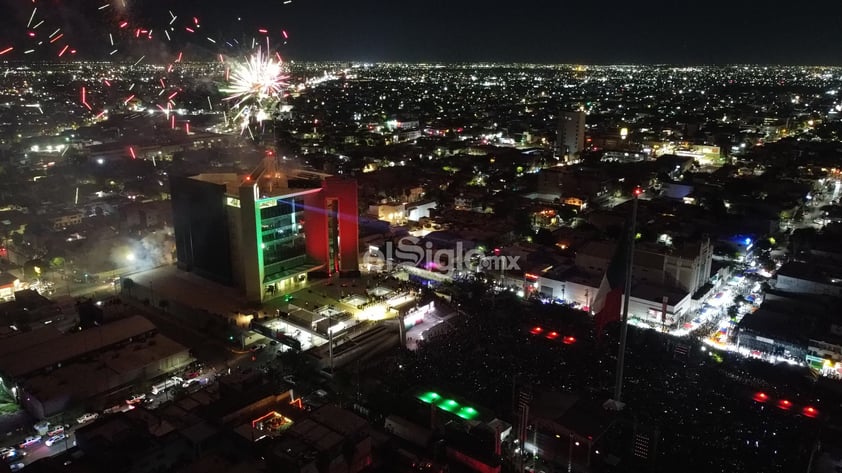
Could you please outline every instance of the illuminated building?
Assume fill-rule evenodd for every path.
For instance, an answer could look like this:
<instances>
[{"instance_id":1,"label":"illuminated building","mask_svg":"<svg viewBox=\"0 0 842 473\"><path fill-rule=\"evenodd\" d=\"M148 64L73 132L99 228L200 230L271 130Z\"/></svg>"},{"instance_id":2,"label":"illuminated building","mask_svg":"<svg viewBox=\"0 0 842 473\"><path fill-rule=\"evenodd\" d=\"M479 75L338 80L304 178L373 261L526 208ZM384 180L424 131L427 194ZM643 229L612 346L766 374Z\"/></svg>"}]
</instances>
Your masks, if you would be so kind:
<instances>
[{"instance_id":1,"label":"illuminated building","mask_svg":"<svg viewBox=\"0 0 842 473\"><path fill-rule=\"evenodd\" d=\"M175 177L171 180L175 235L179 267L211 280L240 288L250 302L259 302L286 294L289 290L300 286L311 273L326 275L338 273L356 274L358 270L358 221L356 181L313 172L296 170L279 170L271 153L253 173L244 176L231 173L202 174L185 177Z\"/></svg>"},{"instance_id":2,"label":"illuminated building","mask_svg":"<svg viewBox=\"0 0 842 473\"><path fill-rule=\"evenodd\" d=\"M570 112L562 112L559 122L557 140L557 155L565 160L572 160L577 159L580 152L584 149L585 139L584 135L585 131L585 112L579 111L572 111Z\"/></svg>"}]
</instances>

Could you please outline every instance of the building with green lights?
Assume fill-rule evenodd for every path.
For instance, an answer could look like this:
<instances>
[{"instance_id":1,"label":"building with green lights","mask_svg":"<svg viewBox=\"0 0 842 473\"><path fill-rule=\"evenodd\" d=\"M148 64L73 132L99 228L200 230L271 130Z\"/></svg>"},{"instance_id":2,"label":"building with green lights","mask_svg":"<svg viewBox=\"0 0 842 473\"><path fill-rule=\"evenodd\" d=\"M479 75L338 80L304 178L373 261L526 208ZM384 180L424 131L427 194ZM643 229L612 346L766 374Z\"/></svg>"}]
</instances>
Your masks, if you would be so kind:
<instances>
[{"instance_id":1,"label":"building with green lights","mask_svg":"<svg viewBox=\"0 0 842 473\"><path fill-rule=\"evenodd\" d=\"M328 275L340 272L354 274L358 272L358 221L356 181L308 171L294 170L277 171L269 159L251 174L217 173L171 178L171 185L178 264L180 268L216 282L237 287L243 291L248 301L258 303L286 294L304 284L310 274Z\"/></svg>"},{"instance_id":2,"label":"building with green lights","mask_svg":"<svg viewBox=\"0 0 842 473\"><path fill-rule=\"evenodd\" d=\"M453 399L447 398L434 391L427 391L417 395L416 398L425 404L434 405L439 409L466 420L474 420L479 416L479 412L474 407L462 404Z\"/></svg>"}]
</instances>

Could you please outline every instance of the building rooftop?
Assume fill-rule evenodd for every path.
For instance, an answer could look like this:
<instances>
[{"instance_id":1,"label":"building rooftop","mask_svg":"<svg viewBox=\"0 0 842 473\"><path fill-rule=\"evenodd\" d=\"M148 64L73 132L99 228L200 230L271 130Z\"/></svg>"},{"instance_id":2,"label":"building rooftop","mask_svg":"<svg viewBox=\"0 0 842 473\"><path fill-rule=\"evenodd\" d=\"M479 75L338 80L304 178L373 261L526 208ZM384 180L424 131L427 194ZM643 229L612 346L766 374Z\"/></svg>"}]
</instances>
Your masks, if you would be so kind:
<instances>
[{"instance_id":1,"label":"building rooftop","mask_svg":"<svg viewBox=\"0 0 842 473\"><path fill-rule=\"evenodd\" d=\"M664 297L668 297L668 305L674 306L687 297L689 293L676 288L672 288L660 286L656 286L647 284L638 284L632 287L632 297L648 301L651 301L661 303Z\"/></svg>"},{"instance_id":2,"label":"building rooftop","mask_svg":"<svg viewBox=\"0 0 842 473\"><path fill-rule=\"evenodd\" d=\"M225 186L227 195L231 197L239 197L241 187L245 185L252 185L257 182L260 186L260 199L265 198L293 194L320 188L320 182L331 175L310 170L296 169L279 169L274 178L269 178L265 175L263 164L250 174L224 173L201 173L190 178L197 180ZM267 185L271 180L272 186Z\"/></svg>"},{"instance_id":3,"label":"building rooftop","mask_svg":"<svg viewBox=\"0 0 842 473\"><path fill-rule=\"evenodd\" d=\"M329 404L320 408L312 413L311 417L314 421L318 422L343 435L351 435L367 428L367 421L349 411L338 407L334 405Z\"/></svg>"},{"instance_id":4,"label":"building rooftop","mask_svg":"<svg viewBox=\"0 0 842 473\"><path fill-rule=\"evenodd\" d=\"M161 360L186 351L185 347L162 335L158 334L143 342L135 342L124 347L104 352L92 360L68 363L47 373L30 377L23 384L28 393L44 401L64 396L79 400L87 399L109 389L120 380L127 376L131 377L135 371Z\"/></svg>"},{"instance_id":5,"label":"building rooftop","mask_svg":"<svg viewBox=\"0 0 842 473\"><path fill-rule=\"evenodd\" d=\"M277 455L294 463L301 464L313 458L318 454L336 451L349 437L353 437L367 428L367 422L351 412L332 405L326 405L312 412L310 417L296 422L273 450Z\"/></svg>"},{"instance_id":6,"label":"building rooftop","mask_svg":"<svg viewBox=\"0 0 842 473\"><path fill-rule=\"evenodd\" d=\"M33 340L34 344L13 352L7 353L0 358L0 371L12 377L24 376L34 372L109 346L117 343L156 330L155 325L145 318L140 316L135 316L119 320L94 328L69 334L52 340L48 350L38 339Z\"/></svg>"},{"instance_id":7,"label":"building rooftop","mask_svg":"<svg viewBox=\"0 0 842 473\"><path fill-rule=\"evenodd\" d=\"M52 326L48 326L40 329L27 332L13 332L10 336L3 338L0 344L0 361L8 354L19 352L29 347L40 346L44 346L53 342L57 339L62 337L63 335L59 330Z\"/></svg>"},{"instance_id":8,"label":"building rooftop","mask_svg":"<svg viewBox=\"0 0 842 473\"><path fill-rule=\"evenodd\" d=\"M842 281L834 282L834 279L842 279L842 272L837 270L832 274L828 272L829 267L796 261L792 261L783 265L777 272L778 276L783 276L826 284L842 285Z\"/></svg>"},{"instance_id":9,"label":"building rooftop","mask_svg":"<svg viewBox=\"0 0 842 473\"><path fill-rule=\"evenodd\" d=\"M812 332L812 320L794 314L777 312L762 305L759 309L752 313L747 314L740 322L738 326L741 331L746 330L758 335L781 340L794 341L801 341L805 339L808 333Z\"/></svg>"},{"instance_id":10,"label":"building rooftop","mask_svg":"<svg viewBox=\"0 0 842 473\"><path fill-rule=\"evenodd\" d=\"M19 278L10 273L6 272L2 272L0 275L0 287L12 286Z\"/></svg>"}]
</instances>

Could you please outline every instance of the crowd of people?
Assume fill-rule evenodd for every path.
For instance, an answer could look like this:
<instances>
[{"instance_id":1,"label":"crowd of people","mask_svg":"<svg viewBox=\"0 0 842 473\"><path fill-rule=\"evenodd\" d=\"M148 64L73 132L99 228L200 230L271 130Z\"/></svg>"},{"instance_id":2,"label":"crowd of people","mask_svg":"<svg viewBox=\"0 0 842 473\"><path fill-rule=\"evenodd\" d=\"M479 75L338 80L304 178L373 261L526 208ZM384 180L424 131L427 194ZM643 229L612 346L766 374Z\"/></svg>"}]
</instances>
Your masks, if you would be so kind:
<instances>
[{"instance_id":1,"label":"crowd of people","mask_svg":"<svg viewBox=\"0 0 842 473\"><path fill-rule=\"evenodd\" d=\"M657 471L672 469L679 471L701 467L703 471L762 472L806 471L812 451L817 447L823 424L833 415L838 397L796 368L769 365L714 352L691 338L677 339L652 331L630 327L626 355L624 385L625 414L642 420L659 433L653 468ZM422 387L433 387L468 398L510 422L516 420L513 408L518 390L527 385L536 391L594 396L594 392L609 394L614 385L617 345L616 328L596 338L588 315L571 309L521 300L511 295L488 293L474 284L453 294L464 315L451 334L424 342L420 350L401 353L396 361L401 368L389 373L387 384L396 395ZM536 326L559 333L558 339L532 333ZM817 415L802 414L809 405ZM564 337L573 337L574 343L563 343ZM767 397L756 401L759 390Z\"/></svg>"}]
</instances>

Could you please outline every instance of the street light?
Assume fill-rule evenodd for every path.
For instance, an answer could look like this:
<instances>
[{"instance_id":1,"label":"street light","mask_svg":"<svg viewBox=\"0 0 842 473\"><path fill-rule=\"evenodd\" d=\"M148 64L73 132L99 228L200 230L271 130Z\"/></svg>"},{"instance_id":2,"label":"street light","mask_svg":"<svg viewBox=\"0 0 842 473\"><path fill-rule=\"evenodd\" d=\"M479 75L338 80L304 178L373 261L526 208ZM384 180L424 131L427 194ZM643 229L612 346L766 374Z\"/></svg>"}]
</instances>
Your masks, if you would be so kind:
<instances>
[{"instance_id":1,"label":"street light","mask_svg":"<svg viewBox=\"0 0 842 473\"><path fill-rule=\"evenodd\" d=\"M127 252L126 259L127 261L131 262L135 261L135 255L133 252L129 252L128 254Z\"/></svg>"}]
</instances>

